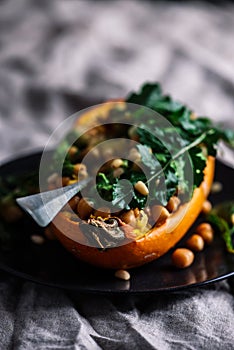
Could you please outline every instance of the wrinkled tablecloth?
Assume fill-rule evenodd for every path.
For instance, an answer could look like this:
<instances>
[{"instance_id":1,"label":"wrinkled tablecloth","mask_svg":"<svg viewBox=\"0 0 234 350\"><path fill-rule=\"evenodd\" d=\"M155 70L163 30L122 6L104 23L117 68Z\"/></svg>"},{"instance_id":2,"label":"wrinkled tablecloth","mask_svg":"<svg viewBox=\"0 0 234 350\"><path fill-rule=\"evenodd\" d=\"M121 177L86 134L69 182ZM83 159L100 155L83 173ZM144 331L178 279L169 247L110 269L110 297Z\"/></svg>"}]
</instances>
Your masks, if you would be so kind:
<instances>
[{"instance_id":1,"label":"wrinkled tablecloth","mask_svg":"<svg viewBox=\"0 0 234 350\"><path fill-rule=\"evenodd\" d=\"M233 113L234 109L234 47L233 43L234 23L234 4L223 2L220 7L213 2L186 2L120 1L24 0L1 0L0 8L0 160L4 161L8 156L16 156L21 152L43 147L54 128L64 119L86 105L112 97L125 96L131 89L136 89L145 81L160 81L166 91L178 99L184 101L200 114L207 115L230 126L234 125ZM234 297L226 281L209 286L167 295L119 296L82 295L37 285L0 272L0 349L19 349L23 350L36 349L198 349L226 350L234 348Z\"/></svg>"}]
</instances>

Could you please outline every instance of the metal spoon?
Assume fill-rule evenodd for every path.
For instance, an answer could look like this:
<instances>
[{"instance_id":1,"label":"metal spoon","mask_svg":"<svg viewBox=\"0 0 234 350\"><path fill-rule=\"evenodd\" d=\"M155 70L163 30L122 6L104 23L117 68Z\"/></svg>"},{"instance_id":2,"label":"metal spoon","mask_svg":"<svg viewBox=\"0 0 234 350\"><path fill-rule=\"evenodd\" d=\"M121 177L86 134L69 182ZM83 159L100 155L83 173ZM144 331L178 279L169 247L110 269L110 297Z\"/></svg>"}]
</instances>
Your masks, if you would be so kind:
<instances>
[{"instance_id":1,"label":"metal spoon","mask_svg":"<svg viewBox=\"0 0 234 350\"><path fill-rule=\"evenodd\" d=\"M88 183L92 180L91 177L73 184L53 190L44 192L37 194L19 198L16 199L16 201L23 210L30 214L32 218L36 221L39 226L44 227L50 223L63 207L73 196L86 187Z\"/></svg>"}]
</instances>

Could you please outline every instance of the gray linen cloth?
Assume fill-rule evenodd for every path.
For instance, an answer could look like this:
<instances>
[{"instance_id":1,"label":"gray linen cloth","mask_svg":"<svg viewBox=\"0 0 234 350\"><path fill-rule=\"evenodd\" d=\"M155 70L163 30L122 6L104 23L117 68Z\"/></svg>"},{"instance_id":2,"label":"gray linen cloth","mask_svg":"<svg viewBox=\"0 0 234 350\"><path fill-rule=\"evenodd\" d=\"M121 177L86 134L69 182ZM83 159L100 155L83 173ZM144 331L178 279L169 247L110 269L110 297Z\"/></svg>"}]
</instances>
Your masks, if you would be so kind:
<instances>
[{"instance_id":1,"label":"gray linen cloth","mask_svg":"<svg viewBox=\"0 0 234 350\"><path fill-rule=\"evenodd\" d=\"M147 80L160 81L166 91L178 99L184 101L199 113L210 116L233 127L234 98L234 47L233 43L234 23L234 4L222 2L222 6L204 2L100 1L22 0L0 1L0 161L24 151L44 146L50 134L58 124L72 113L91 103L113 97L125 96L128 91L134 89ZM168 295L107 297L94 295L80 295L38 285L21 280L1 272L0 277L0 349L161 349L234 349L234 299L227 281L210 286Z\"/></svg>"}]
</instances>

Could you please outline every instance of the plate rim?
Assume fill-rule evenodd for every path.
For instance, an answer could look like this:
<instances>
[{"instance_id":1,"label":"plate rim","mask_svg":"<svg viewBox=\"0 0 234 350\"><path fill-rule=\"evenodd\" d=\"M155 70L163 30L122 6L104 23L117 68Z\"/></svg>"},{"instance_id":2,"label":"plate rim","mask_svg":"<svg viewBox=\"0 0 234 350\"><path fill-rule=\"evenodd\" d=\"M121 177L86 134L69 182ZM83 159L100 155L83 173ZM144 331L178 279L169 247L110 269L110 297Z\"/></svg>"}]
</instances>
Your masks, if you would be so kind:
<instances>
[{"instance_id":1,"label":"plate rim","mask_svg":"<svg viewBox=\"0 0 234 350\"><path fill-rule=\"evenodd\" d=\"M126 294L137 295L171 293L177 292L204 286L222 281L229 278L234 277L234 271L230 272L226 274L223 274L217 277L209 279L205 281L199 282L173 287L160 288L156 290L150 290L152 289L144 290L118 289L114 290L110 290L106 289L106 290L95 289L95 290L88 288L80 288L77 286L71 287L73 286L64 286L64 285L51 282L51 283L43 280L39 278L36 278L26 273L19 271L17 271L5 265L0 262L0 270L8 273L11 275L26 281L32 282L37 284L46 286L52 288L57 288L63 290L80 293L94 294L107 295L115 295ZM123 283L130 282L128 281L123 281Z\"/></svg>"},{"instance_id":2,"label":"plate rim","mask_svg":"<svg viewBox=\"0 0 234 350\"><path fill-rule=\"evenodd\" d=\"M22 271L18 271L4 263L0 261L0 270L10 274L12 276L14 276L23 280L46 286L52 288L57 288L63 290L80 293L107 295L118 295L122 294L135 295L158 294L167 293L171 293L188 290L222 281L229 278L234 277L234 269L230 272L222 274L216 277L208 279L204 281L170 287L164 287L156 289L149 289L145 290L133 289L135 290L129 289L103 289L103 290L96 288L95 290L89 287L82 288L78 286L80 285L73 286L69 284L65 285L59 283L46 281L41 278L31 275ZM11 163L29 158L39 157L42 153L44 149L42 148L38 148L31 151L26 151L16 155L17 156L11 156L6 159L2 162L0 160L0 169L5 166L11 165ZM234 169L226 163L218 159L221 164L232 170ZM125 283L130 281L122 281L124 286L124 282Z\"/></svg>"}]
</instances>

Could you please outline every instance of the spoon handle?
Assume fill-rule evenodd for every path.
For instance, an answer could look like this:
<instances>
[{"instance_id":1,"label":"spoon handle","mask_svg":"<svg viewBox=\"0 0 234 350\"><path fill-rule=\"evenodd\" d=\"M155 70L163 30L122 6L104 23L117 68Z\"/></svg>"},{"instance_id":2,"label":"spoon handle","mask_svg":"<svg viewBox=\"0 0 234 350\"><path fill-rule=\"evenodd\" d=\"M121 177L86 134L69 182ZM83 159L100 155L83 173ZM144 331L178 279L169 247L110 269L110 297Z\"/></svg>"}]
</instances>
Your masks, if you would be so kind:
<instances>
[{"instance_id":1,"label":"spoon handle","mask_svg":"<svg viewBox=\"0 0 234 350\"><path fill-rule=\"evenodd\" d=\"M63 187L50 191L43 192L41 193L19 198L16 199L16 201L23 210L30 214L32 218L36 221L39 226L44 227L48 225L68 201L81 190L86 187L91 180L91 177L81 181L74 184Z\"/></svg>"}]
</instances>

